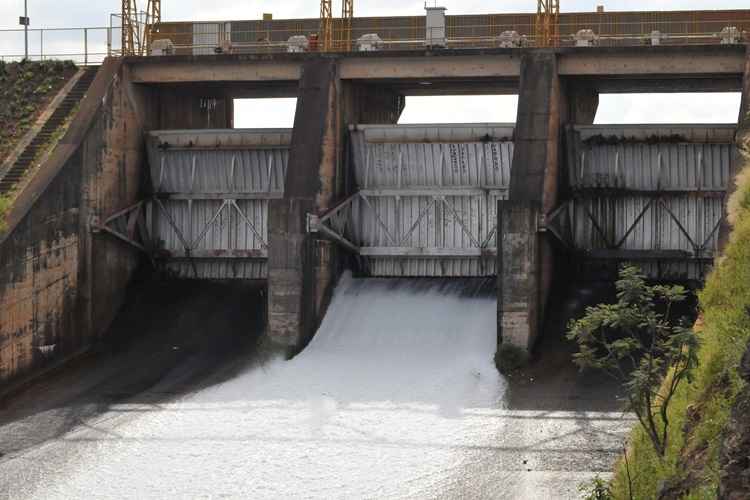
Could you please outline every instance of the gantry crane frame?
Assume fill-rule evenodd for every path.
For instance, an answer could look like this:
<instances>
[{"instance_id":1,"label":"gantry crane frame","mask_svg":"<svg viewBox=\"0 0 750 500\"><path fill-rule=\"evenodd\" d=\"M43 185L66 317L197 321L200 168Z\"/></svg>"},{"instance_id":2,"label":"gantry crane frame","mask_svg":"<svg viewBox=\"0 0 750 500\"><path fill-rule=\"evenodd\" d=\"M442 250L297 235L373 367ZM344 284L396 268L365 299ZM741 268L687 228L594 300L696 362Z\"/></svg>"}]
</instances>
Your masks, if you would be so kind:
<instances>
[{"instance_id":1,"label":"gantry crane frame","mask_svg":"<svg viewBox=\"0 0 750 500\"><path fill-rule=\"evenodd\" d=\"M354 13L354 0L343 0L342 5L342 27L340 33L340 37L337 38L337 45L339 50L349 51L352 50L352 29Z\"/></svg>"},{"instance_id":2,"label":"gantry crane frame","mask_svg":"<svg viewBox=\"0 0 750 500\"><path fill-rule=\"evenodd\" d=\"M138 10L137 0L122 0L121 5L121 18L122 24L121 33L121 49L122 55L141 55L148 54L153 37L153 33L161 21L161 0L148 0L145 12Z\"/></svg>"},{"instance_id":3,"label":"gantry crane frame","mask_svg":"<svg viewBox=\"0 0 750 500\"><path fill-rule=\"evenodd\" d=\"M136 46L141 44L138 39L137 6L135 0L122 0L121 5L121 51L122 55L134 55L136 52Z\"/></svg>"},{"instance_id":4,"label":"gantry crane frame","mask_svg":"<svg viewBox=\"0 0 750 500\"><path fill-rule=\"evenodd\" d=\"M154 32L158 29L158 26L161 21L161 0L148 0L147 9L147 14L144 38L145 44L145 53L149 55Z\"/></svg>"},{"instance_id":5,"label":"gantry crane frame","mask_svg":"<svg viewBox=\"0 0 750 500\"><path fill-rule=\"evenodd\" d=\"M332 51L350 51L352 48L352 28L354 12L354 0L342 0L342 16L338 27L334 27L333 9L332 0L320 0L320 17L319 42L321 50L325 52Z\"/></svg>"},{"instance_id":6,"label":"gantry crane frame","mask_svg":"<svg viewBox=\"0 0 750 500\"><path fill-rule=\"evenodd\" d=\"M321 0L320 5L320 12L319 45L322 51L327 52L332 50L333 46L333 25L332 0Z\"/></svg>"},{"instance_id":7,"label":"gantry crane frame","mask_svg":"<svg viewBox=\"0 0 750 500\"><path fill-rule=\"evenodd\" d=\"M538 0L538 5L535 23L535 42L537 47L554 47L559 45L560 35L559 21L560 17L560 4L559 0Z\"/></svg>"}]
</instances>

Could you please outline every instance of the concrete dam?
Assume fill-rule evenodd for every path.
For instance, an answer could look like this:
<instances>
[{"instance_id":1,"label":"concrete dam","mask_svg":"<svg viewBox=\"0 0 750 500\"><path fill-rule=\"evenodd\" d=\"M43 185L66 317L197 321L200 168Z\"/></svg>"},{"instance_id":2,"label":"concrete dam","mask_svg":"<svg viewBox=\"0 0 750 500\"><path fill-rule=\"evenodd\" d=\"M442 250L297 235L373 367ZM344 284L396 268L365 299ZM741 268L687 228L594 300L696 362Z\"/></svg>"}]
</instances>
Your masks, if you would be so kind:
<instances>
[{"instance_id":1,"label":"concrete dam","mask_svg":"<svg viewBox=\"0 0 750 500\"><path fill-rule=\"evenodd\" d=\"M0 475L10 491L32 498L72 498L96 491L103 497L225 496L342 498L365 497L575 498L578 482L609 471L634 420L622 411L617 387L572 371L561 336L566 322L592 301L598 284L613 279L620 263L636 261L653 280L701 282L727 237L725 208L740 161L739 144L749 130L750 51L740 43L644 46L408 48L354 52L178 52L166 56L109 58L101 65L65 137L11 206L0 245L0 382L16 394L0 414ZM742 92L738 124L593 125L601 93ZM517 122L398 125L408 95L518 94ZM297 97L296 112L291 129L234 129L234 98ZM508 345L543 359L520 379L501 377L492 361L495 352Z\"/></svg>"}]
</instances>

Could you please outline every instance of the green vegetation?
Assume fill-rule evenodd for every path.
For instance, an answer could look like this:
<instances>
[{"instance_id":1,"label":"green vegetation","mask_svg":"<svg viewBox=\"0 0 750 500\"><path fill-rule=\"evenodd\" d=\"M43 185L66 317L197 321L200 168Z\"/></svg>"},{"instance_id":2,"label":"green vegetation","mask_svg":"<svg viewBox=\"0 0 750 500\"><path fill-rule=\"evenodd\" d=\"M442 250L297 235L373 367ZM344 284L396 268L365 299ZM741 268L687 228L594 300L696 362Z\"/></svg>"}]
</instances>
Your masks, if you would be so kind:
<instances>
[{"instance_id":1,"label":"green vegetation","mask_svg":"<svg viewBox=\"0 0 750 500\"><path fill-rule=\"evenodd\" d=\"M574 363L582 369L598 369L623 382L628 400L628 409L634 412L657 454L663 458L669 441L669 405L682 382L689 379L697 363L696 353L698 344L696 336L684 320L674 321L673 306L686 300L688 292L683 286L646 285L646 278L637 266L624 266L616 283L617 302L587 308L583 318L569 322L567 338L577 342L579 350L573 357ZM662 385L665 373L670 373L669 383Z\"/></svg>"},{"instance_id":2,"label":"green vegetation","mask_svg":"<svg viewBox=\"0 0 750 500\"><path fill-rule=\"evenodd\" d=\"M17 63L7 63L0 61L0 162L8 155L17 142L32 125L38 116L50 101L76 71L75 65L70 61L51 60L39 62L26 61Z\"/></svg>"},{"instance_id":3,"label":"green vegetation","mask_svg":"<svg viewBox=\"0 0 750 500\"><path fill-rule=\"evenodd\" d=\"M724 431L733 405L744 384L738 372L739 363L750 338L750 316L747 309L750 304L750 165L738 179L738 188L730 203L730 222L734 225L730 241L699 296L702 318L695 327L700 343L698 354L699 363L692 380L678 386L668 410L669 425L667 444L663 458L656 452L647 433L642 427L636 427L631 434L627 458L618 464L612 486L614 497L620 499L682 498L687 499L716 498L720 472L719 455ZM670 371L665 378L663 388L672 383L676 372Z\"/></svg>"},{"instance_id":4,"label":"green vegetation","mask_svg":"<svg viewBox=\"0 0 750 500\"><path fill-rule=\"evenodd\" d=\"M11 205L11 198L8 196L0 196L0 234L4 232L7 226L6 221L6 217L9 209Z\"/></svg>"},{"instance_id":5,"label":"green vegetation","mask_svg":"<svg viewBox=\"0 0 750 500\"><path fill-rule=\"evenodd\" d=\"M610 484L599 476L598 475L588 482L581 484L578 489L582 494L582 500L612 500L613 498Z\"/></svg>"},{"instance_id":6,"label":"green vegetation","mask_svg":"<svg viewBox=\"0 0 750 500\"><path fill-rule=\"evenodd\" d=\"M0 61L0 82L8 86L0 86L0 162L10 153L18 140L33 124L37 117L77 69L71 61L24 62L7 64ZM25 180L31 177L40 166L42 160L57 144L66 132L78 109L77 104L66 119L38 149L21 181L8 193L0 198L0 235L7 229L6 217ZM24 101L28 98L28 104L20 105ZM41 82L34 88L35 82ZM34 89L30 94L28 88ZM8 103L7 107L2 105Z\"/></svg>"}]
</instances>

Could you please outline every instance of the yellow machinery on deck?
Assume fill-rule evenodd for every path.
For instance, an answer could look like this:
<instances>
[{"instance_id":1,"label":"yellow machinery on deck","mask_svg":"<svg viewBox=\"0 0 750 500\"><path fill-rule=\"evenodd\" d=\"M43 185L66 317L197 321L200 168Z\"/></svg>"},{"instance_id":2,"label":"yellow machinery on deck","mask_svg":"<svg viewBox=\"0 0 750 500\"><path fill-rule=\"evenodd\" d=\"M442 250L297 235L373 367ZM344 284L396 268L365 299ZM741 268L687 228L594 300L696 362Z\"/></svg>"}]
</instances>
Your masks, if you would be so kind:
<instances>
[{"instance_id":1,"label":"yellow machinery on deck","mask_svg":"<svg viewBox=\"0 0 750 500\"><path fill-rule=\"evenodd\" d=\"M138 8L137 0L122 0L121 7L122 29L122 55L148 55L152 38L152 34L161 21L161 0L147 0L146 11L139 11Z\"/></svg>"},{"instance_id":2,"label":"yellow machinery on deck","mask_svg":"<svg viewBox=\"0 0 750 500\"><path fill-rule=\"evenodd\" d=\"M354 0L343 0L342 9L342 17L340 22L337 27L334 24L332 0L321 0L320 5L320 18L319 41L321 50L325 52L334 51L348 51L352 49L352 26L354 6Z\"/></svg>"},{"instance_id":3,"label":"yellow machinery on deck","mask_svg":"<svg viewBox=\"0 0 750 500\"><path fill-rule=\"evenodd\" d=\"M535 23L535 41L537 47L553 47L559 45L560 33L559 25L560 13L560 7L559 0L538 0L538 5Z\"/></svg>"}]
</instances>

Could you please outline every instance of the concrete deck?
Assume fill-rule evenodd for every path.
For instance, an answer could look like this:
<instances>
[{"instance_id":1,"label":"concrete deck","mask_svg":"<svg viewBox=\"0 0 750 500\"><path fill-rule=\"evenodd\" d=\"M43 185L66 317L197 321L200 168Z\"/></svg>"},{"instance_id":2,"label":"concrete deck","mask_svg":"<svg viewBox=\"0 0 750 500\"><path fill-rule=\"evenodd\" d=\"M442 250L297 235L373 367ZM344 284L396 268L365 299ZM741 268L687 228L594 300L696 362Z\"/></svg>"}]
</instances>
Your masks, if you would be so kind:
<instances>
[{"instance_id":1,"label":"concrete deck","mask_svg":"<svg viewBox=\"0 0 750 500\"><path fill-rule=\"evenodd\" d=\"M309 60L334 59L339 63L339 78L346 80L376 81L398 85L405 94L426 92L422 83L441 82L442 86L435 91L451 93L449 82L465 84L471 79L471 93L478 93L484 79L488 93L508 93L515 85L520 75L521 55L537 49L497 49L413 50L351 53L255 54L236 54L126 58L125 62L131 67L133 82L147 84L256 82L260 83L297 81L300 77L302 65ZM599 82L603 90L634 92L649 88L659 88L665 91L715 91L740 90L745 58L745 45L696 45L692 46L607 47L544 49L559 54L559 76L573 78L590 78ZM505 82L498 91L497 80Z\"/></svg>"}]
</instances>

